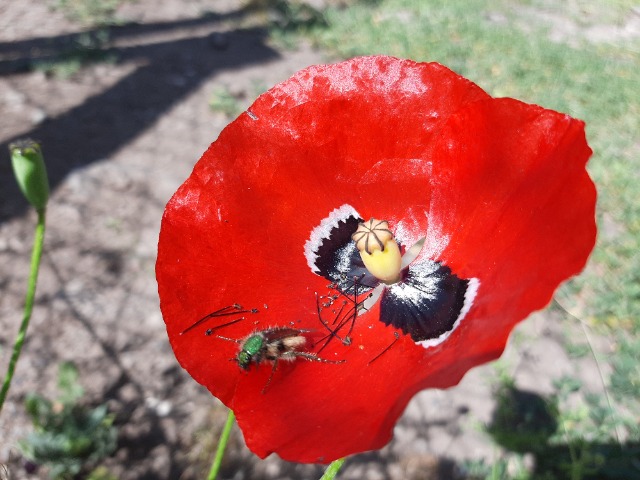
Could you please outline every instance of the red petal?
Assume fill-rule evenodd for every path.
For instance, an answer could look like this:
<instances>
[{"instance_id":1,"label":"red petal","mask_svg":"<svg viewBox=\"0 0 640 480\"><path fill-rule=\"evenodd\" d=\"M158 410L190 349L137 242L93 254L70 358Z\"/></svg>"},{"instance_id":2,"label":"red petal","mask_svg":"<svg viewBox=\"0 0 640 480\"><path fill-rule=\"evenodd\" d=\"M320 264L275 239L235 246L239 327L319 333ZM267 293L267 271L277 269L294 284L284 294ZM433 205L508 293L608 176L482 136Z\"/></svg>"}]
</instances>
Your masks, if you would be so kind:
<instances>
[{"instance_id":1,"label":"red petal","mask_svg":"<svg viewBox=\"0 0 640 480\"><path fill-rule=\"evenodd\" d=\"M583 168L589 153L580 121L511 100L491 100L478 87L438 64L422 64L385 57L370 57L304 70L260 97L252 107L222 132L166 207L160 235L157 274L162 311L176 356L186 371L235 411L249 448L262 457L274 451L289 461L326 462L356 452L379 448L390 439L392 427L413 394L423 388L453 386L470 367L498 356L514 323L545 304L560 281L580 270L593 244L594 189ZM460 276L481 278L480 296L459 329L443 344L425 350L404 336L374 363L368 363L393 342L393 330L380 323L378 306L358 318L349 347L334 340L318 356L347 362L338 365L306 361L280 362L266 393L262 393L272 369L267 363L243 372L232 359L239 347L232 342L204 334L205 330L235 317L216 318L181 335L184 330L206 314L237 303L260 312L215 333L239 340L256 329L285 326L314 331L310 336L322 335L314 292L327 293L327 280L310 272L303 250L312 229L336 207L351 204L365 218L373 216L391 221L402 243L409 246L427 233L426 254L437 255Z\"/></svg>"},{"instance_id":2,"label":"red petal","mask_svg":"<svg viewBox=\"0 0 640 480\"><path fill-rule=\"evenodd\" d=\"M432 196L431 215L449 240L439 259L464 278L475 277L480 278L480 289L472 313L459 333L474 346L486 352L493 348L498 356L512 327L530 313L543 307L549 302L557 286L565 279L581 271L595 243L595 188L584 167L591 152L586 142L583 123L564 115L510 99L497 99L477 103L462 110L450 119L435 150L439 160L434 168L433 189L441 194Z\"/></svg>"}]
</instances>

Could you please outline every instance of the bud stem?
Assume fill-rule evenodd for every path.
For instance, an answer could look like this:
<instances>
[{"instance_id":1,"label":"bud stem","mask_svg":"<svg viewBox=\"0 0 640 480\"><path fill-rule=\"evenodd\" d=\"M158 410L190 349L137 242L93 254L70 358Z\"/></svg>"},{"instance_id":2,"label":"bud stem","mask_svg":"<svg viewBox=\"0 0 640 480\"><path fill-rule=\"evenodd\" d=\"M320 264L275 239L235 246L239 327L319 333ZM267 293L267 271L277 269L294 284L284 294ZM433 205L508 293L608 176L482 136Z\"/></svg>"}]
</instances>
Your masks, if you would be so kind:
<instances>
[{"instance_id":1,"label":"bud stem","mask_svg":"<svg viewBox=\"0 0 640 480\"><path fill-rule=\"evenodd\" d=\"M34 247L32 251L31 266L24 308L23 319L18 334L14 343L12 356L10 360L7 372L0 393L0 413L5 400L15 371L16 365L24 343L33 308L38 274L41 259L45 230L45 209L38 210L38 222L35 231Z\"/></svg>"}]
</instances>

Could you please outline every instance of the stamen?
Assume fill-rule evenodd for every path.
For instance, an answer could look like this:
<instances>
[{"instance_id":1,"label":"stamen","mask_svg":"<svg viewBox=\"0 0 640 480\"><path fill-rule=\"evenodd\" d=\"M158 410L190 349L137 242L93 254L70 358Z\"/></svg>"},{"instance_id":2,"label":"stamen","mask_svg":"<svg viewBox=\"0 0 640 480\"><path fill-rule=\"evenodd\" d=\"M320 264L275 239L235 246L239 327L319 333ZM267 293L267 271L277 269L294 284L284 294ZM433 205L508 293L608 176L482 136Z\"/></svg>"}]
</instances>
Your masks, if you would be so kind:
<instances>
[{"instance_id":1,"label":"stamen","mask_svg":"<svg viewBox=\"0 0 640 480\"><path fill-rule=\"evenodd\" d=\"M329 284L329 288L335 290L335 292L326 296L322 296L315 292L316 300L316 306L318 317L321 323L329 333L320 340L323 344L318 351L319 354L330 342L334 338L338 339L343 345L347 346L352 343L351 335L353 331L358 316L363 308L363 303L372 295L365 290L363 293L358 287L363 285L360 281L363 276L354 276L349 282L345 276L342 283L343 288L335 284ZM325 304L320 303L320 298L332 298L331 306L341 295L344 299L338 309L332 309L331 313L333 317L332 321L325 320L323 317L323 311L328 308ZM339 332L348 327L346 334L340 336Z\"/></svg>"}]
</instances>

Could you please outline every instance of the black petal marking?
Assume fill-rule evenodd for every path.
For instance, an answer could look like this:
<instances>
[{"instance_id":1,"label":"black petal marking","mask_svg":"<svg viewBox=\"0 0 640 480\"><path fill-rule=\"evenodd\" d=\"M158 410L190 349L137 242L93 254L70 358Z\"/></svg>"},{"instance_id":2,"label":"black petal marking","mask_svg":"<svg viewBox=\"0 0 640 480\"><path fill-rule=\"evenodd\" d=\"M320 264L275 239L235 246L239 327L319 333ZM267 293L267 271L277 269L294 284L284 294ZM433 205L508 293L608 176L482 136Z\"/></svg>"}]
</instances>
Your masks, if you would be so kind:
<instances>
[{"instance_id":1,"label":"black petal marking","mask_svg":"<svg viewBox=\"0 0 640 480\"><path fill-rule=\"evenodd\" d=\"M349 293L357 282L359 290L369 289L374 287L380 282L368 272L351 237L363 220L351 205L344 205L334 210L312 231L309 239L305 245L305 255L308 264L312 271L324 277L331 282L336 284L345 293Z\"/></svg>"},{"instance_id":2,"label":"black petal marking","mask_svg":"<svg viewBox=\"0 0 640 480\"><path fill-rule=\"evenodd\" d=\"M476 294L479 283L478 279L459 279L447 266L428 260L424 260L409 266L406 274L401 282L388 286L381 295L380 318L383 323L399 329L405 334L410 335L413 340L426 348L443 342L459 324L471 307Z\"/></svg>"}]
</instances>

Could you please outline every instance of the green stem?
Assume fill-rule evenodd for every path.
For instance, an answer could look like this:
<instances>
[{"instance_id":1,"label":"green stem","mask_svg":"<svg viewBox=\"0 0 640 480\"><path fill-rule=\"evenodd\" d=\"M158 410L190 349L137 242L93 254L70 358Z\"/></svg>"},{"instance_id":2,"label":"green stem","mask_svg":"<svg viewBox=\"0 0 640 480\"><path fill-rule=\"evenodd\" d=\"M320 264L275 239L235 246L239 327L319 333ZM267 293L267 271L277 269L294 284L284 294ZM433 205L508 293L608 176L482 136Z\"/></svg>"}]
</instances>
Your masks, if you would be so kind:
<instances>
[{"instance_id":1,"label":"green stem","mask_svg":"<svg viewBox=\"0 0 640 480\"><path fill-rule=\"evenodd\" d=\"M235 420L235 416L233 411L229 409L229 413L225 425L221 434L220 439L214 460L213 461L210 471L208 475L207 480L215 480L219 471L221 464L224 452L226 448L232 427Z\"/></svg>"},{"instance_id":2,"label":"green stem","mask_svg":"<svg viewBox=\"0 0 640 480\"><path fill-rule=\"evenodd\" d=\"M320 480L333 480L341 468L345 461L345 457L334 461L328 466Z\"/></svg>"},{"instance_id":3,"label":"green stem","mask_svg":"<svg viewBox=\"0 0 640 480\"><path fill-rule=\"evenodd\" d=\"M33 308L38 274L42 253L45 229L45 207L38 210L38 220L35 231L35 235L31 261L31 266L25 303L23 318L20 328L13 347L13 351L2 387L0 394L0 412L1 412L15 371L16 365L24 343L29 323Z\"/></svg>"}]
</instances>

